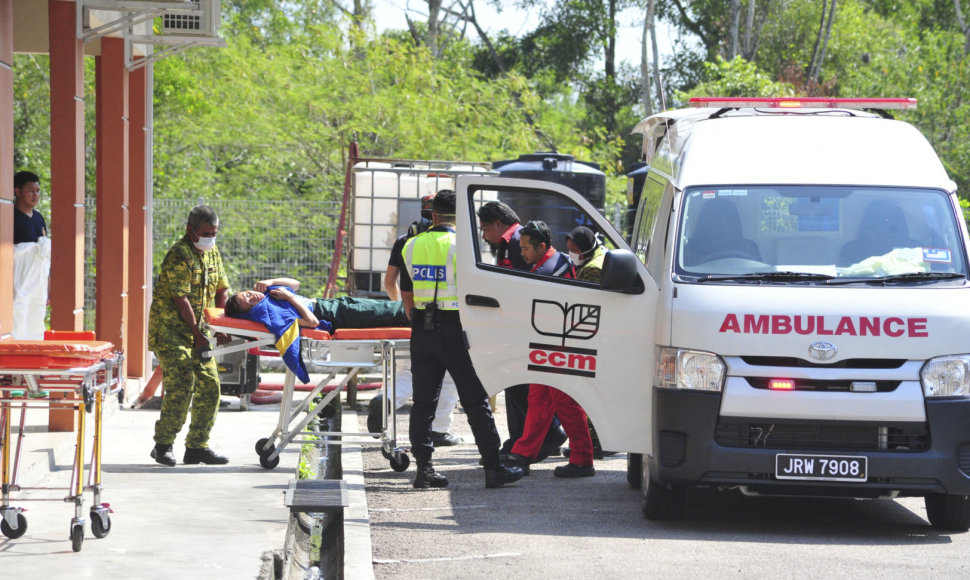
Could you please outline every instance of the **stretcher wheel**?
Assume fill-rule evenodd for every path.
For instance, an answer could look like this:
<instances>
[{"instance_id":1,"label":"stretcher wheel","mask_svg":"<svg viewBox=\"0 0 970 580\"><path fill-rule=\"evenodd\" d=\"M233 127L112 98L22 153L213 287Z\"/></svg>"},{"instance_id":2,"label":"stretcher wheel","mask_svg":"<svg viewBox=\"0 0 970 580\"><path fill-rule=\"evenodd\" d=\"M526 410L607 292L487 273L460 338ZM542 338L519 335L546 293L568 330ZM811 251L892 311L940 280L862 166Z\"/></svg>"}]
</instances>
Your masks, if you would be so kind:
<instances>
[{"instance_id":1,"label":"stretcher wheel","mask_svg":"<svg viewBox=\"0 0 970 580\"><path fill-rule=\"evenodd\" d=\"M389 461L393 459L393 457L394 457L392 452L382 447L381 449L381 453L385 459Z\"/></svg>"},{"instance_id":2,"label":"stretcher wheel","mask_svg":"<svg viewBox=\"0 0 970 580\"><path fill-rule=\"evenodd\" d=\"M0 531L2 531L3 535L11 539L16 539L24 535L27 529L27 522L26 517L19 513L17 515L17 528L13 529L10 527L5 519L0 519Z\"/></svg>"},{"instance_id":3,"label":"stretcher wheel","mask_svg":"<svg viewBox=\"0 0 970 580\"><path fill-rule=\"evenodd\" d=\"M80 552L84 539L84 527L79 524L73 524L71 530L71 535L72 548L74 552Z\"/></svg>"},{"instance_id":4,"label":"stretcher wheel","mask_svg":"<svg viewBox=\"0 0 970 580\"><path fill-rule=\"evenodd\" d=\"M396 472L402 472L406 471L410 463L410 459L408 455L402 453L396 458L393 456L389 459L391 468Z\"/></svg>"},{"instance_id":5,"label":"stretcher wheel","mask_svg":"<svg viewBox=\"0 0 970 580\"><path fill-rule=\"evenodd\" d=\"M261 438L256 442L255 446L255 450L258 455L262 455L264 445L270 440L267 438Z\"/></svg>"},{"instance_id":6,"label":"stretcher wheel","mask_svg":"<svg viewBox=\"0 0 970 580\"><path fill-rule=\"evenodd\" d=\"M111 527L111 523L110 516L106 514L104 517L103 522L101 517L95 513L91 513L91 525L93 536L99 539L106 537L110 533Z\"/></svg>"},{"instance_id":7,"label":"stretcher wheel","mask_svg":"<svg viewBox=\"0 0 970 580\"><path fill-rule=\"evenodd\" d=\"M260 454L259 459L261 467L268 469L273 469L278 466L281 458L277 455L274 459L269 459L270 455L275 452L276 448L272 445L261 453Z\"/></svg>"}]
</instances>

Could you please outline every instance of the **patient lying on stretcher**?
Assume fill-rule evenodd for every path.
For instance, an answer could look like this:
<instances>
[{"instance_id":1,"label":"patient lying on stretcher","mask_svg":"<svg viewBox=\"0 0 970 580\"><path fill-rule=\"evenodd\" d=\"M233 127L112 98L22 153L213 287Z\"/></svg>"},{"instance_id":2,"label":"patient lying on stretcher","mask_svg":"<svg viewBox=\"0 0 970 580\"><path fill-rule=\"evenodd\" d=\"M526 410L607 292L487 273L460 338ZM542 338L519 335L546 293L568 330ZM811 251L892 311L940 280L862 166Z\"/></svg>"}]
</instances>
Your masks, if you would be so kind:
<instances>
[{"instance_id":1,"label":"patient lying on stretcher","mask_svg":"<svg viewBox=\"0 0 970 580\"><path fill-rule=\"evenodd\" d=\"M368 328L402 326L409 325L400 302L346 297L334 299L309 299L294 293L301 287L297 280L288 278L267 279L256 283L253 290L234 293L227 301L225 308L226 315L262 323L277 339L275 346L286 364L303 383L309 382L309 375L302 359L299 344L299 327L317 328L331 332L341 328Z\"/></svg>"},{"instance_id":2,"label":"patient lying on stretcher","mask_svg":"<svg viewBox=\"0 0 970 580\"><path fill-rule=\"evenodd\" d=\"M253 290L239 292L230 296L225 307L225 315L266 323L270 319L283 319L279 322L296 322L302 327L317 328L331 332L340 328L364 328L408 326L409 322L404 312L401 302L394 301L345 297L330 299L312 299L296 294L300 287L300 282L289 277L257 281Z\"/></svg>"}]
</instances>

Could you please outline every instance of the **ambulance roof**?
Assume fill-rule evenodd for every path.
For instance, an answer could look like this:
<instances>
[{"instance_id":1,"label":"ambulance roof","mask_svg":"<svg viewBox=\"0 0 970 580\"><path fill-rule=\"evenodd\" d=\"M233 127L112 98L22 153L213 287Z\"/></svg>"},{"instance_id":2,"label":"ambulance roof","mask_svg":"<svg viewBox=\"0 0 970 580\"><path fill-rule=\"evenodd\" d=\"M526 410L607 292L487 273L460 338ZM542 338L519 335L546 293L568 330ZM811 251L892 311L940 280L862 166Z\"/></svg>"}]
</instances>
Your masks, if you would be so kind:
<instances>
[{"instance_id":1,"label":"ambulance roof","mask_svg":"<svg viewBox=\"0 0 970 580\"><path fill-rule=\"evenodd\" d=\"M955 187L928 141L915 127L903 122L885 119L865 112L827 109L803 109L796 113L790 111L743 109L729 112L718 118L709 118L718 109L684 109L657 114L643 121L633 130L644 134L644 153L647 164L651 163L659 137L668 132L672 155L679 168L674 177L679 188L697 185L730 184L824 184L928 187L954 191Z\"/></svg>"}]
</instances>

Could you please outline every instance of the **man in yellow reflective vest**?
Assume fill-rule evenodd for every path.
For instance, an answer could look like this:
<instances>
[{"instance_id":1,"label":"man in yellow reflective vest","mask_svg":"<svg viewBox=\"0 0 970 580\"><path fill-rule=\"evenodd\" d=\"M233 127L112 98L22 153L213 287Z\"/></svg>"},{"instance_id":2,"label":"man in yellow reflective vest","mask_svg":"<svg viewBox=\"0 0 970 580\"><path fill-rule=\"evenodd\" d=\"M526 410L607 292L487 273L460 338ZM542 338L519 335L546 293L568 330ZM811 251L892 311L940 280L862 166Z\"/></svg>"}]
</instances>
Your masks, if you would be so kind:
<instances>
[{"instance_id":1,"label":"man in yellow reflective vest","mask_svg":"<svg viewBox=\"0 0 970 580\"><path fill-rule=\"evenodd\" d=\"M523 474L520 468L503 466L499 457L500 441L486 392L472 365L459 316L456 276L455 192L443 189L434 197L432 228L408 241L402 252L403 262L400 283L403 306L412 322L411 355L413 382L413 403L410 418L409 434L412 452L417 464L417 473L412 486L419 489L446 487L448 482L445 476L435 472L431 460L433 449L431 428L440 393L442 379L446 371L452 376L479 450L485 470L487 488L497 488L520 479Z\"/></svg>"}]
</instances>

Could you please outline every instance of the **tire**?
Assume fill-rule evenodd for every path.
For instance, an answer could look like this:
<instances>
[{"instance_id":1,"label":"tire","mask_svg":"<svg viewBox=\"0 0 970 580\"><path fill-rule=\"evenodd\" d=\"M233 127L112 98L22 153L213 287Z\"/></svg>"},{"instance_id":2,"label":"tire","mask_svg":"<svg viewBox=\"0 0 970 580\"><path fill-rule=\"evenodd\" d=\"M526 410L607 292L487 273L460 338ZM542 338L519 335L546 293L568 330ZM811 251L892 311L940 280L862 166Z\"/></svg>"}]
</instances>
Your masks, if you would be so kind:
<instances>
[{"instance_id":1,"label":"tire","mask_svg":"<svg viewBox=\"0 0 970 580\"><path fill-rule=\"evenodd\" d=\"M924 501L929 522L935 529L950 531L970 531L970 496L950 494L931 494L924 497Z\"/></svg>"},{"instance_id":2,"label":"tire","mask_svg":"<svg viewBox=\"0 0 970 580\"><path fill-rule=\"evenodd\" d=\"M94 537L100 539L105 537L110 533L111 527L111 523L110 516L106 514L103 523L101 517L95 513L90 513L91 521L91 527Z\"/></svg>"},{"instance_id":3,"label":"tire","mask_svg":"<svg viewBox=\"0 0 970 580\"><path fill-rule=\"evenodd\" d=\"M638 489L641 487L642 475L642 464L643 458L642 454L629 453L627 460L627 471L626 476L628 484L634 489Z\"/></svg>"},{"instance_id":4,"label":"tire","mask_svg":"<svg viewBox=\"0 0 970 580\"><path fill-rule=\"evenodd\" d=\"M8 525L5 519L0 519L0 529L3 535L11 539L16 539L24 535L27 530L27 522L26 517L19 513L17 515L17 529L15 530Z\"/></svg>"},{"instance_id":5,"label":"tire","mask_svg":"<svg viewBox=\"0 0 970 580\"><path fill-rule=\"evenodd\" d=\"M401 453L396 459L393 455L390 459L390 465L392 469L396 472L403 472L407 470L410 463L410 459L408 455Z\"/></svg>"},{"instance_id":6,"label":"tire","mask_svg":"<svg viewBox=\"0 0 970 580\"><path fill-rule=\"evenodd\" d=\"M267 438L262 438L257 441L255 445L255 450L258 455L262 455L264 445L270 440Z\"/></svg>"},{"instance_id":7,"label":"tire","mask_svg":"<svg viewBox=\"0 0 970 580\"><path fill-rule=\"evenodd\" d=\"M259 461L261 466L266 469L273 469L279 465L280 461L279 455L272 459L268 457L275 452L276 448L272 445L260 453Z\"/></svg>"},{"instance_id":8,"label":"tire","mask_svg":"<svg viewBox=\"0 0 970 580\"><path fill-rule=\"evenodd\" d=\"M682 486L664 486L654 480L649 473L649 460L646 456L641 458L641 510L645 518L652 520L674 520L682 517L686 501L686 488Z\"/></svg>"},{"instance_id":9,"label":"tire","mask_svg":"<svg viewBox=\"0 0 970 580\"><path fill-rule=\"evenodd\" d=\"M389 461L391 461L392 460L394 456L392 452L382 447L381 449L381 453L384 458Z\"/></svg>"},{"instance_id":10,"label":"tire","mask_svg":"<svg viewBox=\"0 0 970 580\"><path fill-rule=\"evenodd\" d=\"M81 524L72 525L70 537L71 537L72 547L73 552L80 552L84 539L84 528Z\"/></svg>"}]
</instances>

